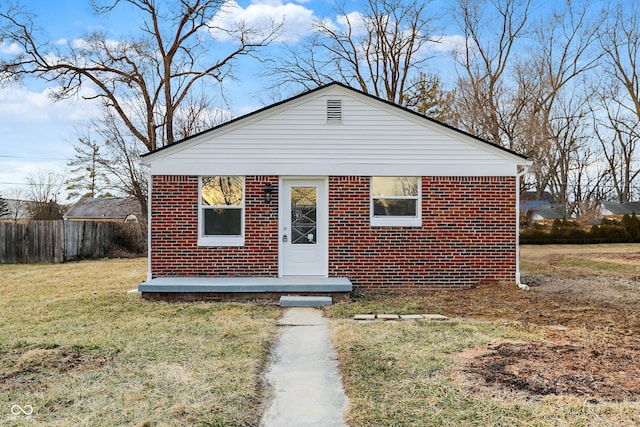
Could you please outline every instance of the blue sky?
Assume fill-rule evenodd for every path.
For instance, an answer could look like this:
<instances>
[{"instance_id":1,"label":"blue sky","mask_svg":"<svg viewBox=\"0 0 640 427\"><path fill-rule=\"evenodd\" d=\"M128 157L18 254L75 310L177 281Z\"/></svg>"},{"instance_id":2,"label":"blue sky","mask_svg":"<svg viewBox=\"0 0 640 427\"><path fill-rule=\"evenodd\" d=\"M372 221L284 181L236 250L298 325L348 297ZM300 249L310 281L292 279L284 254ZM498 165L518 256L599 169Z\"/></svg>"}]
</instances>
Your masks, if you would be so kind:
<instances>
[{"instance_id":1,"label":"blue sky","mask_svg":"<svg viewBox=\"0 0 640 427\"><path fill-rule=\"evenodd\" d=\"M73 157L73 144L76 140L77 130L97 115L97 105L89 101L74 99L54 103L48 96L48 86L42 82L30 81L21 86L0 87L0 194L9 198L12 189L21 189L26 193L25 176L37 170L53 170L65 173L67 161ZM83 34L96 27L104 28L116 40L138 31L129 18L116 8L115 13L105 17L94 17L89 5L89 0L64 0L60 1L26 0L22 3L38 15L40 24L51 41L65 40L70 41L80 38ZM290 45L309 33L312 20L318 18L337 19L332 11L335 1L329 0L238 0L239 6L225 19L233 19L238 15L249 21L271 15L277 21L285 18L283 41ZM274 101L264 90L265 80L261 75L262 67L258 62L239 62L235 74L238 80L225 82L225 93L231 104L222 107L229 109L236 115L245 114ZM442 28L440 33L445 35L444 43L435 48L434 53L446 56L447 43L452 43L461 38L455 31ZM10 53L13 47L4 42L0 47L0 55ZM347 1L349 8L357 10L363 0ZM447 13L441 8L437 12L442 14L440 21L445 22ZM534 0L534 8L549 7L547 1L543 7ZM440 5L448 3L443 0ZM443 73L450 76L454 73Z\"/></svg>"},{"instance_id":2,"label":"blue sky","mask_svg":"<svg viewBox=\"0 0 640 427\"><path fill-rule=\"evenodd\" d=\"M77 138L76 129L80 128L97 113L97 104L77 98L55 103L48 96L48 84L36 81L29 81L20 86L0 87L0 194L7 198L14 188L26 191L25 176L39 169L65 172L67 161L74 156L73 145ZM137 28L130 24L130 18L117 11L107 17L94 15L87 0L41 1L23 1L27 8L38 15L38 21L50 41L77 39L96 26L105 29L117 39L136 32ZM326 1L298 1L261 0L257 1L239 1L239 7L234 11L249 19L257 15L272 15L279 19L286 15L287 27L284 35L288 42L294 42L298 34L302 36L308 33L312 16L325 16L329 10L330 3ZM230 102L227 108L237 115L248 113L272 101L269 97L265 98L259 83L265 81L260 76L260 64L243 61L235 74L238 81L230 81L225 84L225 93ZM0 55L10 53L12 47L5 43L0 45Z\"/></svg>"}]
</instances>

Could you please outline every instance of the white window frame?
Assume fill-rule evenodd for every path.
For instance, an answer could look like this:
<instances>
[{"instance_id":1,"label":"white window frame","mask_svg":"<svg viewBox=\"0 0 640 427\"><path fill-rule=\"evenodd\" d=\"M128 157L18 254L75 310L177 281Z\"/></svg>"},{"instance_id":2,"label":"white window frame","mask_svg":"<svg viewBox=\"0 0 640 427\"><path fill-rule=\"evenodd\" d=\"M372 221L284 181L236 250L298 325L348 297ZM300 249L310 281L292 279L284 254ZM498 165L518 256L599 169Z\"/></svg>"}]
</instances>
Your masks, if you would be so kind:
<instances>
[{"instance_id":1,"label":"white window frame","mask_svg":"<svg viewBox=\"0 0 640 427\"><path fill-rule=\"evenodd\" d=\"M241 217L241 235L237 236L229 235L221 235L217 236L213 235L209 236L204 236L204 217L203 210L209 208L213 209L218 208L229 208L226 206L215 206L203 205L202 200L202 180L203 176L198 176L198 246L244 246L245 240L245 219L246 207L245 200L246 180L244 176L241 176L242 180L242 196ZM216 175L206 175L209 176L218 176Z\"/></svg>"},{"instance_id":2,"label":"white window frame","mask_svg":"<svg viewBox=\"0 0 640 427\"><path fill-rule=\"evenodd\" d=\"M397 226L418 227L422 226L422 177L420 176L414 177L418 179L418 192L417 196L390 196L378 197L376 198L393 199L409 199L416 200L416 216L374 216L374 209L373 179L378 176L370 176L370 222L371 226L376 227Z\"/></svg>"}]
</instances>

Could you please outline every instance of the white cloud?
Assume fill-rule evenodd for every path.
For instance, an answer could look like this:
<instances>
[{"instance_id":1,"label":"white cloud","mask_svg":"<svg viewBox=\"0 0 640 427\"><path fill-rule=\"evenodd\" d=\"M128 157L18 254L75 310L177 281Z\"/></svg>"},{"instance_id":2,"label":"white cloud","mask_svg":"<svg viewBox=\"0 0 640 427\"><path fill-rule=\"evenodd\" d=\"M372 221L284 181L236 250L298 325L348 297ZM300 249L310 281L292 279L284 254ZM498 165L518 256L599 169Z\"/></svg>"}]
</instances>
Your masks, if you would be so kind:
<instances>
[{"instance_id":1,"label":"white cloud","mask_svg":"<svg viewBox=\"0 0 640 427\"><path fill-rule=\"evenodd\" d=\"M0 147L0 155L10 157L0 157L0 183L23 183L24 177L36 169L50 169L63 172L66 160L73 156L72 144L76 139L76 127L81 126L89 119L99 114L98 103L77 98L55 102L50 97L53 88L38 90L17 86L0 88L0 132L2 143ZM0 184L0 192L17 185L11 184ZM82 95L89 96L96 94L90 89L82 89ZM26 188L20 184L19 188Z\"/></svg>"},{"instance_id":2,"label":"white cloud","mask_svg":"<svg viewBox=\"0 0 640 427\"><path fill-rule=\"evenodd\" d=\"M5 54L11 55L15 55L20 53L23 51L22 50L18 44L14 43L9 43L5 40L3 40L0 44L0 53Z\"/></svg>"},{"instance_id":3,"label":"white cloud","mask_svg":"<svg viewBox=\"0 0 640 427\"><path fill-rule=\"evenodd\" d=\"M336 17L336 22L342 29L346 29L350 27L352 35L357 36L366 35L367 33L364 17L359 11L349 12L347 15L340 15Z\"/></svg>"},{"instance_id":4,"label":"white cloud","mask_svg":"<svg viewBox=\"0 0 640 427\"><path fill-rule=\"evenodd\" d=\"M64 38L62 38L57 40L53 43L56 45L66 45L68 42L68 40Z\"/></svg>"},{"instance_id":5,"label":"white cloud","mask_svg":"<svg viewBox=\"0 0 640 427\"><path fill-rule=\"evenodd\" d=\"M50 118L53 101L49 99L50 90L46 89L41 92L33 92L23 87L17 87L13 86L0 90L0 116L3 122L38 121L46 120Z\"/></svg>"},{"instance_id":6,"label":"white cloud","mask_svg":"<svg viewBox=\"0 0 640 427\"><path fill-rule=\"evenodd\" d=\"M79 38L80 39L74 39L71 43L71 47L75 49L86 50L91 50L91 44L87 40ZM119 47L120 43L119 41L108 39L103 42L108 48L114 50Z\"/></svg>"},{"instance_id":7,"label":"white cloud","mask_svg":"<svg viewBox=\"0 0 640 427\"><path fill-rule=\"evenodd\" d=\"M466 40L463 35L444 35L439 38L437 42L428 43L430 50L441 53L448 53L459 54L465 51Z\"/></svg>"},{"instance_id":8,"label":"white cloud","mask_svg":"<svg viewBox=\"0 0 640 427\"><path fill-rule=\"evenodd\" d=\"M264 32L268 32L269 28L275 25L283 24L276 41L281 42L296 42L311 32L311 26L313 19L313 11L301 5L292 3L283 3L279 0L264 0L252 3L243 9L235 0L229 0L211 22L213 26L231 31L242 25L246 28ZM233 41L232 36L224 31L214 29L212 36L221 41ZM256 38L260 38L260 34L256 34Z\"/></svg>"}]
</instances>

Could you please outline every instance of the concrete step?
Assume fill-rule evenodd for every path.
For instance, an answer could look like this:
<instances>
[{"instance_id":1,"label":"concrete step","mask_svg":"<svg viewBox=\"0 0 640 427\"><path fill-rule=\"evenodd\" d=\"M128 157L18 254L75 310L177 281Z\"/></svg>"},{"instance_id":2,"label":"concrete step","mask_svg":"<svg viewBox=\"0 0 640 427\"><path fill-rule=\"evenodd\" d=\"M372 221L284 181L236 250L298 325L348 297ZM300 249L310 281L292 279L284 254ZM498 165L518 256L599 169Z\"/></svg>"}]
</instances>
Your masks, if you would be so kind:
<instances>
[{"instance_id":1,"label":"concrete step","mask_svg":"<svg viewBox=\"0 0 640 427\"><path fill-rule=\"evenodd\" d=\"M283 307L318 307L332 304L332 297L328 296L298 296L293 295L289 296L281 296L279 301L279 305Z\"/></svg>"}]
</instances>

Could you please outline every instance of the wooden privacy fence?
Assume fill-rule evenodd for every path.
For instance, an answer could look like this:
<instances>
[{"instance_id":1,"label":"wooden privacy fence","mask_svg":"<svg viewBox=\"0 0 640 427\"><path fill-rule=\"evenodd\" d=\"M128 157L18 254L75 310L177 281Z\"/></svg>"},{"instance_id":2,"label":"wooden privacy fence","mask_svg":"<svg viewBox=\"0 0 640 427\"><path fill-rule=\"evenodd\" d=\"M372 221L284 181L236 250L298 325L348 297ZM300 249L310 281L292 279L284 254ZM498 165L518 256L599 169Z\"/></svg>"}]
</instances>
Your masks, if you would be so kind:
<instances>
[{"instance_id":1,"label":"wooden privacy fence","mask_svg":"<svg viewBox=\"0 0 640 427\"><path fill-rule=\"evenodd\" d=\"M47 263L52 262L59 263L78 259L102 257L107 256L115 234L115 224L107 222L48 220L38 220L24 224L9 222L0 222L0 263Z\"/></svg>"}]
</instances>

